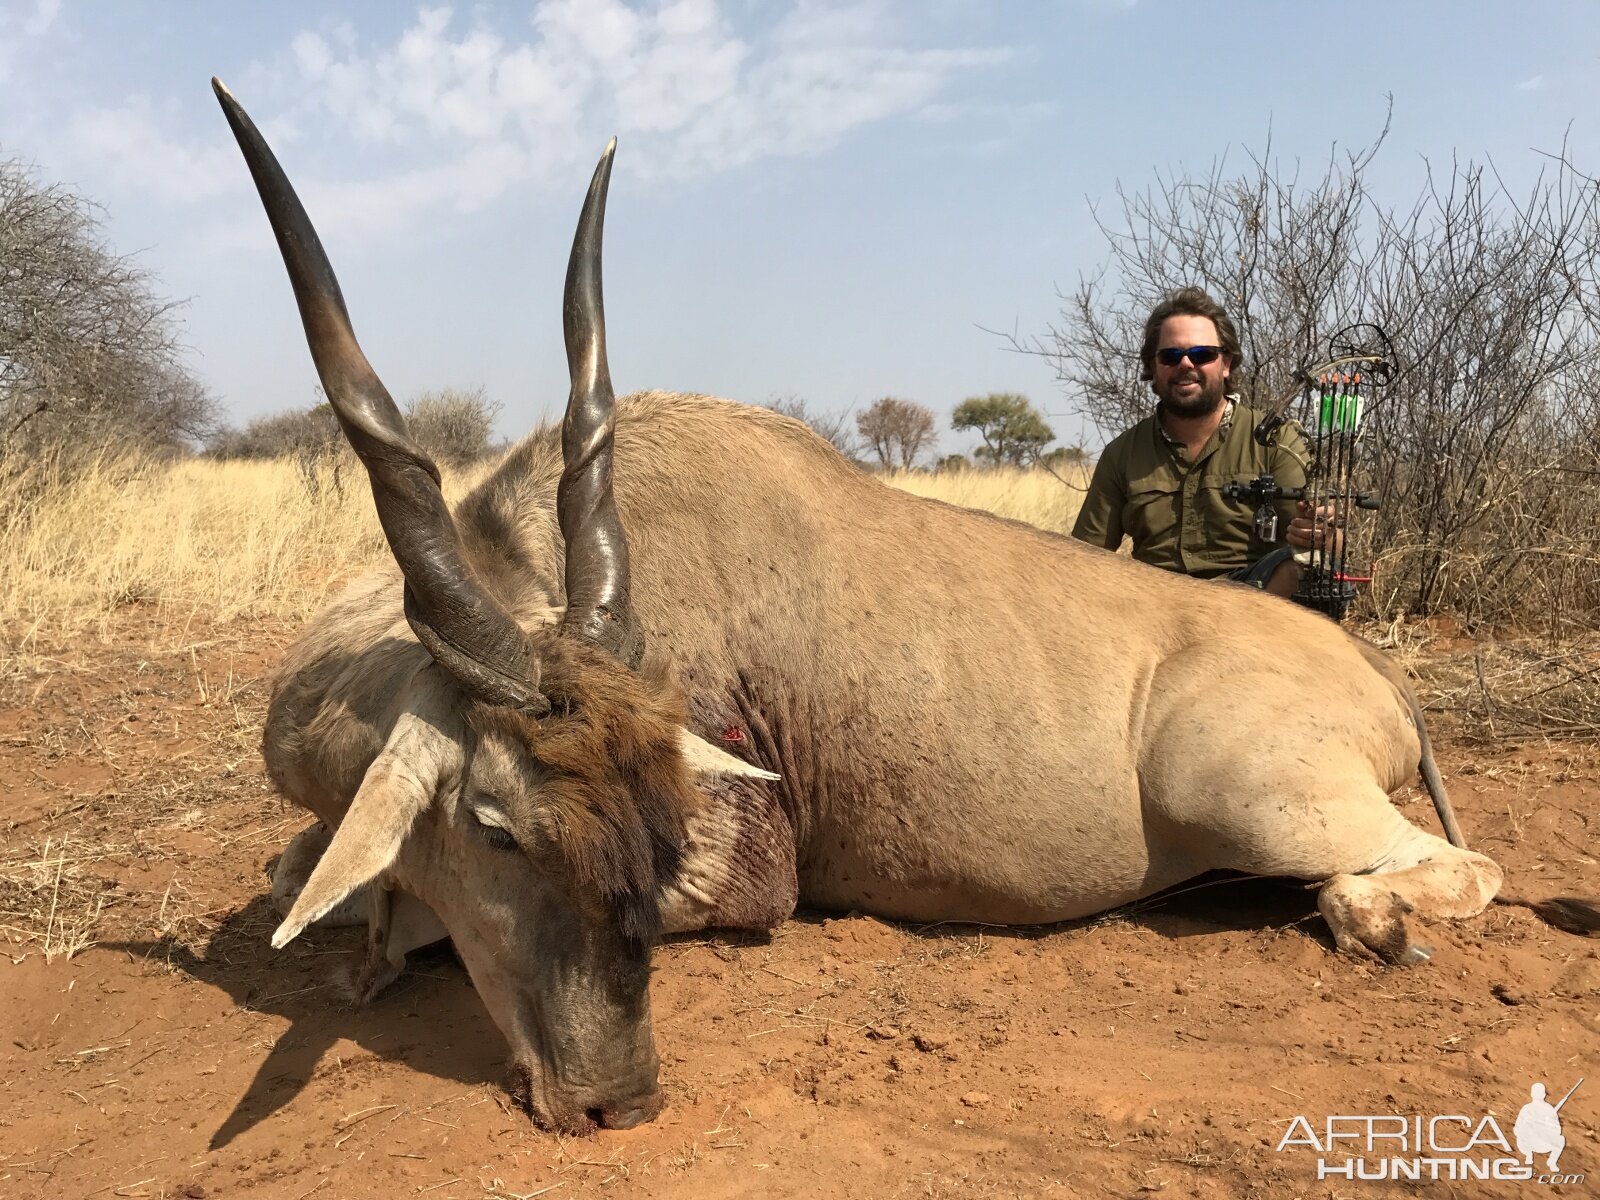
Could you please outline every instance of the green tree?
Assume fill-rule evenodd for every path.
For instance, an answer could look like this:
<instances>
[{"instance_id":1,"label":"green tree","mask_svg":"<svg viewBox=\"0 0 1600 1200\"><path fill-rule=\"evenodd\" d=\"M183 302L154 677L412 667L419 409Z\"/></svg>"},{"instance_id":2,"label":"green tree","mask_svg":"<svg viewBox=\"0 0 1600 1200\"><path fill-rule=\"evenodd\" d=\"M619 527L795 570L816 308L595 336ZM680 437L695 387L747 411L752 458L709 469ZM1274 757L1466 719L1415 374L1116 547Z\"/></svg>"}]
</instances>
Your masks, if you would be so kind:
<instances>
[{"instance_id":1,"label":"green tree","mask_svg":"<svg viewBox=\"0 0 1600 1200\"><path fill-rule=\"evenodd\" d=\"M985 443L974 451L974 457L993 463L1006 463L1021 466L1034 462L1055 435L1042 416L1025 396L1012 393L994 393L965 399L955 408L952 418L953 428L959 431L975 430Z\"/></svg>"}]
</instances>

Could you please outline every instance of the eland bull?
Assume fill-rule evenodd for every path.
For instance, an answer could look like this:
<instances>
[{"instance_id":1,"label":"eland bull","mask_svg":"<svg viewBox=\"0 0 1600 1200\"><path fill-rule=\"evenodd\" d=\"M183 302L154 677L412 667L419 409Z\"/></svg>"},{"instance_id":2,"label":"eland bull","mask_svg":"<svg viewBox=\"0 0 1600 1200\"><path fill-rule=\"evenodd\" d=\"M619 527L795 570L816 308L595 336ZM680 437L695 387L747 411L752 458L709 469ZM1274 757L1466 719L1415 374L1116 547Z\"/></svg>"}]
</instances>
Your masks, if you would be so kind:
<instances>
[{"instance_id":1,"label":"eland bull","mask_svg":"<svg viewBox=\"0 0 1600 1200\"><path fill-rule=\"evenodd\" d=\"M373 937L362 985L368 996L392 977L406 950L449 935L511 1050L515 1087L537 1121L562 1131L634 1125L662 1107L648 996L649 952L660 933L711 927L772 928L805 903L921 922L1044 923L1099 913L1218 867L1321 882L1319 906L1340 949L1400 964L1425 959L1413 922L1476 915L1498 892L1502 871L1492 860L1412 826L1387 798L1422 768L1452 829L1408 683L1385 658L1323 618L1248 589L1180 578L1033 528L894 491L856 469L801 424L762 410L695 395L642 393L614 402L607 366L600 280L601 235L614 142L594 173L571 252L563 310L572 390L561 432L530 436L455 510L356 341L332 268L286 177L248 116L216 85L283 254L325 394L366 469L395 565L357 584L308 627L275 674L263 750L276 786L334 830L272 940L277 947L365 891ZM1592 926L1595 912L1575 901L1565 911ZM1262 728L1284 749L1263 751Z\"/></svg>"}]
</instances>

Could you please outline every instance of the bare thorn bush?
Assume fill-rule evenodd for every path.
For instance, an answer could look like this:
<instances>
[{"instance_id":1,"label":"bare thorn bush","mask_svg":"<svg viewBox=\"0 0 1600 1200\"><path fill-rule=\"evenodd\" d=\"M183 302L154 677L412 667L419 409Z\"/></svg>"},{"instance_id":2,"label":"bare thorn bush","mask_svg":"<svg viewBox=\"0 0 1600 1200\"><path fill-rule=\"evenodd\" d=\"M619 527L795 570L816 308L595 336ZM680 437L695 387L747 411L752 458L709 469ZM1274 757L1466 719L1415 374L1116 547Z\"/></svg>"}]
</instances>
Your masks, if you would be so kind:
<instances>
[{"instance_id":1,"label":"bare thorn bush","mask_svg":"<svg viewBox=\"0 0 1600 1200\"><path fill-rule=\"evenodd\" d=\"M491 438L494 424L502 406L490 400L482 387L470 389L446 389L423 393L410 401L405 410L407 428L416 442L442 465L462 466L482 459L491 453Z\"/></svg>"},{"instance_id":2,"label":"bare thorn bush","mask_svg":"<svg viewBox=\"0 0 1600 1200\"><path fill-rule=\"evenodd\" d=\"M111 444L153 450L185 450L204 439L215 427L216 403L186 369L174 319L177 303L160 297L154 278L131 257L116 254L103 238L101 210L65 185L42 183L21 161L0 159L0 464L46 447L86 452Z\"/></svg>"},{"instance_id":3,"label":"bare thorn bush","mask_svg":"<svg viewBox=\"0 0 1600 1200\"><path fill-rule=\"evenodd\" d=\"M856 424L860 437L882 468L911 469L924 453L932 454L937 444L934 412L926 407L913 401L884 396L856 416Z\"/></svg>"},{"instance_id":4,"label":"bare thorn bush","mask_svg":"<svg viewBox=\"0 0 1600 1200\"><path fill-rule=\"evenodd\" d=\"M1183 285L1201 285L1228 308L1241 329L1245 361L1234 380L1248 402L1262 407L1292 391L1294 371L1326 357L1329 337L1355 321L1380 324L1394 345L1394 373L1370 409L1363 449L1382 508L1363 522L1375 580L1365 599L1371 615L1452 613L1475 627L1539 629L1555 636L1600 627L1600 527L1584 515L1600 500L1600 253L1600 189L1559 155L1530 187L1514 194L1491 170L1467 160L1429 169L1416 197L1397 206L1376 196L1368 172L1383 135L1372 146L1332 157L1317 174L1274 159L1271 144L1238 167L1221 159L1204 175L1161 175L1140 191L1118 188L1115 210L1098 216L1109 258L1063 299L1060 324L1024 348L1052 360L1072 402L1107 437L1148 414L1153 403L1137 362L1142 323L1160 296Z\"/></svg>"}]
</instances>

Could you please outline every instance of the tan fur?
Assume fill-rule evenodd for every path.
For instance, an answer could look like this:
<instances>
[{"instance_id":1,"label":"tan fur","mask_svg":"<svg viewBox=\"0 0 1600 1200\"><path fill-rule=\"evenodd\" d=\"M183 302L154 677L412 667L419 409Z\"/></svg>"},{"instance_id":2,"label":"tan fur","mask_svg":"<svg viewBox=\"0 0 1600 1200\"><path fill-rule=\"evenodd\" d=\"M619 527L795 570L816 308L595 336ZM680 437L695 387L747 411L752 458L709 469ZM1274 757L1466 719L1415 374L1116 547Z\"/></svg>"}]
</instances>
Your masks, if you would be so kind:
<instances>
[{"instance_id":1,"label":"tan fur","mask_svg":"<svg viewBox=\"0 0 1600 1200\"><path fill-rule=\"evenodd\" d=\"M340 850L395 825L350 803L406 714L432 710L420 782L433 796L380 876L409 897L411 931L448 929L511 1048L520 1086L538 1118L563 1130L649 1119L661 1105L648 1009L648 940L662 923L775 924L795 901L920 921L1049 922L1106 910L1218 867L1326 881L1323 910L1341 947L1402 963L1426 956L1409 923L1477 913L1500 884L1496 864L1409 826L1386 795L1415 776L1421 751L1408 697L1328 620L1247 588L1175 577L1056 535L892 490L850 465L802 425L767 411L696 396L644 392L618 402L614 480L632 561L631 593L654 667L637 674L550 629L565 603L554 497L561 461L558 431L535 433L455 511L474 568L534 641L553 712L539 722L468 700L418 646L402 616L399 571L390 567L357 584L307 629L276 673L262 749L283 792L339 830L321 870L337 859L339 886L357 887L383 853ZM375 989L398 967L383 908L363 978ZM780 778L713 781L730 754ZM684 755L684 724L704 749Z\"/></svg>"},{"instance_id":2,"label":"tan fur","mask_svg":"<svg viewBox=\"0 0 1600 1200\"><path fill-rule=\"evenodd\" d=\"M1217 866L1237 865L1239 842L1283 842L1291 819L1346 776L1365 785L1336 803L1361 808L1414 776L1420 750L1404 702L1334 624L1257 592L1168 575L1060 536L891 490L847 463L800 424L764 410L696 396L645 392L618 401L615 489L633 555L633 596L652 650L716 710L748 717L760 764L785 776L775 787L797 833L801 895L817 904L921 920L1049 921L1101 911ZM388 700L421 654L400 617L398 572L386 569L335 604L291 651L279 674L265 743L269 764L288 792L333 823L379 744ZM526 622L539 624L562 606L560 541L552 511L560 444L554 429L534 434L456 510L463 537L492 587ZM1350 845L1335 821L1280 865L1312 879L1369 867L1377 849Z\"/></svg>"},{"instance_id":3,"label":"tan fur","mask_svg":"<svg viewBox=\"0 0 1600 1200\"><path fill-rule=\"evenodd\" d=\"M280 918L287 918L301 895L313 871L325 855L332 837L332 830L317 820L294 837L270 866L271 902ZM369 908L364 891L357 891L316 919L312 924L323 929L367 924L370 918Z\"/></svg>"}]
</instances>

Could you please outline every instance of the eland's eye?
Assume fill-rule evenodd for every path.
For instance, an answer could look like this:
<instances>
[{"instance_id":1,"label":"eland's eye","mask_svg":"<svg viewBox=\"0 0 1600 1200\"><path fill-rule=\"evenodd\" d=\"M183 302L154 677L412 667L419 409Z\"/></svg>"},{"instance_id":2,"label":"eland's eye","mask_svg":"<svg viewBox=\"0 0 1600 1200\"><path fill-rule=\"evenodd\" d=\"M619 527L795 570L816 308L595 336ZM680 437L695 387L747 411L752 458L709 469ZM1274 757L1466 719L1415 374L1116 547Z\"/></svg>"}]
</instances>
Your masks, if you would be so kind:
<instances>
[{"instance_id":1,"label":"eland's eye","mask_svg":"<svg viewBox=\"0 0 1600 1200\"><path fill-rule=\"evenodd\" d=\"M487 819L481 813L473 812L475 826L486 843L493 849L508 852L515 852L519 850L518 844L511 832L493 818Z\"/></svg>"}]
</instances>

